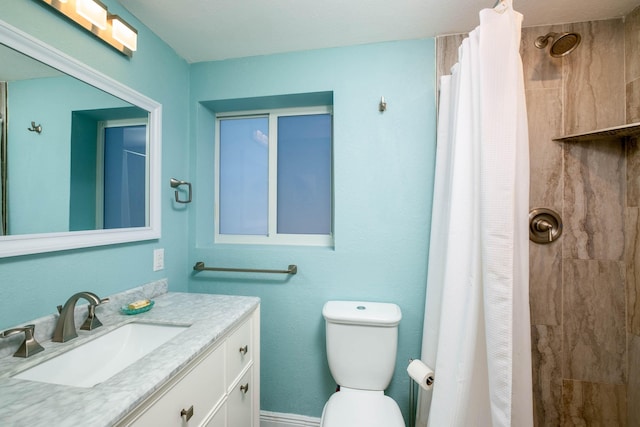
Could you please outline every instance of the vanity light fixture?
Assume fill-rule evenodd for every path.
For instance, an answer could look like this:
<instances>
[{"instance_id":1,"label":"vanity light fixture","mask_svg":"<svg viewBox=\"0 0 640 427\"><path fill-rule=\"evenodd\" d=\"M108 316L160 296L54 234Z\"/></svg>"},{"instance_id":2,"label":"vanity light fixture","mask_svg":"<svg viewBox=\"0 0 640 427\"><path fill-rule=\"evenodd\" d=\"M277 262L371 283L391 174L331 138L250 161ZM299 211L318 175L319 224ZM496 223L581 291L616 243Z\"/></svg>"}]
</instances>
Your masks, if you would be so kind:
<instances>
[{"instance_id":1,"label":"vanity light fixture","mask_svg":"<svg viewBox=\"0 0 640 427\"><path fill-rule=\"evenodd\" d=\"M83 17L100 29L103 30L107 29L107 7L98 0L76 0L76 10L77 14Z\"/></svg>"},{"instance_id":2,"label":"vanity light fixture","mask_svg":"<svg viewBox=\"0 0 640 427\"><path fill-rule=\"evenodd\" d=\"M103 3L98 0L40 0L99 38L123 54L131 57L137 49L137 30L120 17L116 15L109 14L108 9Z\"/></svg>"},{"instance_id":3,"label":"vanity light fixture","mask_svg":"<svg viewBox=\"0 0 640 427\"><path fill-rule=\"evenodd\" d=\"M109 15L109 20L111 24L113 38L128 48L132 51L137 51L137 30L132 27L117 15Z\"/></svg>"}]
</instances>

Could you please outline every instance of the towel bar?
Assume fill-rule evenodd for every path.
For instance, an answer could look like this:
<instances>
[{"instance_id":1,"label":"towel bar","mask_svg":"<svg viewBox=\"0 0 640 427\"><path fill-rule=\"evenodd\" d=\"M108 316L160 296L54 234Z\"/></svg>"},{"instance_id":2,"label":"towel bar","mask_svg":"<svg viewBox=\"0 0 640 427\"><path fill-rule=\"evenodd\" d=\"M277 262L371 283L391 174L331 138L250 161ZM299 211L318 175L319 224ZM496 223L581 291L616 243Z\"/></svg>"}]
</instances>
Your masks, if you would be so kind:
<instances>
[{"instance_id":1,"label":"towel bar","mask_svg":"<svg viewBox=\"0 0 640 427\"><path fill-rule=\"evenodd\" d=\"M199 261L194 265L193 269L196 271L213 271L236 272L265 273L291 274L294 275L297 273L297 265L289 265L287 270L256 269L236 268L210 267L205 266L204 262Z\"/></svg>"}]
</instances>

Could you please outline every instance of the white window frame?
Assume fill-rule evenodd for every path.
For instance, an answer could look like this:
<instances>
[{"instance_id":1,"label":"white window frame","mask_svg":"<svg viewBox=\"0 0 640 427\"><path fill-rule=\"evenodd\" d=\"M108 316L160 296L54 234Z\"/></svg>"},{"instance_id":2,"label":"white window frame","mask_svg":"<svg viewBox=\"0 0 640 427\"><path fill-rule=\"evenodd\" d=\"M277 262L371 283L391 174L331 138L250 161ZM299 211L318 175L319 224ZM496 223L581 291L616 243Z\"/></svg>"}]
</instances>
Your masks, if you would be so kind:
<instances>
[{"instance_id":1,"label":"white window frame","mask_svg":"<svg viewBox=\"0 0 640 427\"><path fill-rule=\"evenodd\" d=\"M100 121L97 124L97 141L96 164L96 228L103 229L104 225L104 172L105 129L113 127L123 127L144 125L147 132L145 154L145 168L148 172L150 166L149 153L149 128L147 119L136 118L132 119L120 119ZM150 188L149 173L145 173L145 194L149 194ZM148 221L150 209L149 200L147 199L145 205L145 217Z\"/></svg>"},{"instance_id":2,"label":"white window frame","mask_svg":"<svg viewBox=\"0 0 640 427\"><path fill-rule=\"evenodd\" d=\"M215 243L236 244L289 245L316 246L332 247L334 243L333 232L333 155L331 155L331 170L330 175L331 197L330 203L331 219L331 229L328 235L310 234L287 234L277 233L277 162L278 118L285 116L294 116L328 114L333 115L331 106L317 106L315 107L305 107L220 113L216 114L215 129L215 194L214 215ZM269 134L268 167L268 235L237 235L220 233L219 197L220 191L220 119L251 118L254 117L268 117ZM331 150L333 154L333 123L332 125Z\"/></svg>"}]
</instances>

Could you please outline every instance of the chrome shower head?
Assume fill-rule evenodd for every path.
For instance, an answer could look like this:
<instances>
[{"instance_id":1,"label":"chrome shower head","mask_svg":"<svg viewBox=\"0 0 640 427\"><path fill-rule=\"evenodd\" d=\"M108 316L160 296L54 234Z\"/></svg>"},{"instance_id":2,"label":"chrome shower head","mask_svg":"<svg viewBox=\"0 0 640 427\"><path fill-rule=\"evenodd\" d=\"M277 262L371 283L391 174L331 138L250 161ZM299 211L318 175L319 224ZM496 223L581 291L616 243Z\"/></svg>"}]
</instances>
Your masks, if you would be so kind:
<instances>
[{"instance_id":1,"label":"chrome shower head","mask_svg":"<svg viewBox=\"0 0 640 427\"><path fill-rule=\"evenodd\" d=\"M580 34L567 32L561 33L557 33L551 32L544 36L538 37L535 42L535 46L541 49L545 48L548 44L549 39L554 39L550 49L550 55L554 57L562 57L572 52L580 44L581 38Z\"/></svg>"}]
</instances>

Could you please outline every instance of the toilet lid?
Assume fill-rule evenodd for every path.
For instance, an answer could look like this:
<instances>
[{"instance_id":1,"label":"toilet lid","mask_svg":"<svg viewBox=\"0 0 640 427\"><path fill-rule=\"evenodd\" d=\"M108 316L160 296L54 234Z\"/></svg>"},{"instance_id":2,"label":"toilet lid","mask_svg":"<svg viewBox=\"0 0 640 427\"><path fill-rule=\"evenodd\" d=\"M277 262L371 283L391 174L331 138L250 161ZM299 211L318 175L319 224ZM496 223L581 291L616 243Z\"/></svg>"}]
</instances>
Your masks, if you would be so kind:
<instances>
[{"instance_id":1,"label":"toilet lid","mask_svg":"<svg viewBox=\"0 0 640 427\"><path fill-rule=\"evenodd\" d=\"M393 399L381 393L379 394L344 392L336 392L330 397L325 406L323 413L321 425L323 427L405 427L404 420L397 404Z\"/></svg>"}]
</instances>

